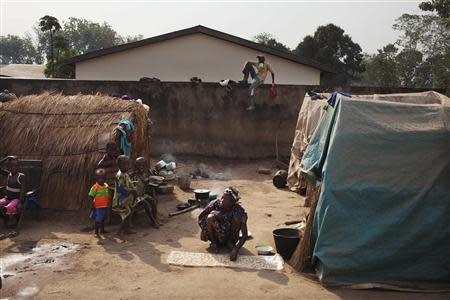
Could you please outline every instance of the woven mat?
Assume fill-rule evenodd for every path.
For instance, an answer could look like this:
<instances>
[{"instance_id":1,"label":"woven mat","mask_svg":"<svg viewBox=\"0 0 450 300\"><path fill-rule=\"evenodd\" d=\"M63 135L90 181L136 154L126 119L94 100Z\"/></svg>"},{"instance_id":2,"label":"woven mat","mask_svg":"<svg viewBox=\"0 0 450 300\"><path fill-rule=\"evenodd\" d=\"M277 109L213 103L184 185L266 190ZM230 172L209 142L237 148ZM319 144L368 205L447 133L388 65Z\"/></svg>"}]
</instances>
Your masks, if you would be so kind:
<instances>
[{"instance_id":1,"label":"woven mat","mask_svg":"<svg viewBox=\"0 0 450 300\"><path fill-rule=\"evenodd\" d=\"M230 261L229 255L225 254L196 253L190 252L172 251L167 258L167 263L172 265L196 267L223 267L247 269L260 270L282 270L284 261L278 253L272 256L248 256L240 255L235 262Z\"/></svg>"}]
</instances>

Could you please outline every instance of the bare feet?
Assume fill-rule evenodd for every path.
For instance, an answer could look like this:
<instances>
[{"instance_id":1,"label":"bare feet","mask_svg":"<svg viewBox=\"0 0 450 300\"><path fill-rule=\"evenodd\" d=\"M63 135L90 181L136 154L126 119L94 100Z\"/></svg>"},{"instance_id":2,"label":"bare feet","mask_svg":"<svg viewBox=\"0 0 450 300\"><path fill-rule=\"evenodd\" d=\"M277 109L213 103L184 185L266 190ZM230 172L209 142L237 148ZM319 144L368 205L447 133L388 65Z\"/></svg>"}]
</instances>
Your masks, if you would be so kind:
<instances>
[{"instance_id":1,"label":"bare feet","mask_svg":"<svg viewBox=\"0 0 450 300\"><path fill-rule=\"evenodd\" d=\"M235 244L234 244L230 241L228 241L226 245L227 249L231 251L235 246Z\"/></svg>"},{"instance_id":2,"label":"bare feet","mask_svg":"<svg viewBox=\"0 0 450 300\"><path fill-rule=\"evenodd\" d=\"M209 250L212 253L219 253L219 248L217 244L215 243L210 243Z\"/></svg>"},{"instance_id":3,"label":"bare feet","mask_svg":"<svg viewBox=\"0 0 450 300\"><path fill-rule=\"evenodd\" d=\"M233 248L230 253L230 259L231 261L235 261L237 258L238 254L238 250L237 248Z\"/></svg>"}]
</instances>

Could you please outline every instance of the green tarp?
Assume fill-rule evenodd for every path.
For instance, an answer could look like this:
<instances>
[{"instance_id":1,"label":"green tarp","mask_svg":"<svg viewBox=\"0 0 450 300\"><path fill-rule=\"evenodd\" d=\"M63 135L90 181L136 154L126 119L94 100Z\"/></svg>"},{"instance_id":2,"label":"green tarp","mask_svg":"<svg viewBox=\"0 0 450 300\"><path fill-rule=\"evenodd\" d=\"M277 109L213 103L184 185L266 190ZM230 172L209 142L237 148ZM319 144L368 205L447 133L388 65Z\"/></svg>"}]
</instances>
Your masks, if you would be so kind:
<instances>
[{"instance_id":1,"label":"green tarp","mask_svg":"<svg viewBox=\"0 0 450 300\"><path fill-rule=\"evenodd\" d=\"M371 286L396 286L422 288L448 288L450 284L450 107L444 104L425 105L351 99L339 95L334 108L329 106L311 140L302 160L302 170L320 182L322 186L313 225L314 255L318 262L318 274L321 281L329 285L350 285L367 284Z\"/></svg>"}]
</instances>

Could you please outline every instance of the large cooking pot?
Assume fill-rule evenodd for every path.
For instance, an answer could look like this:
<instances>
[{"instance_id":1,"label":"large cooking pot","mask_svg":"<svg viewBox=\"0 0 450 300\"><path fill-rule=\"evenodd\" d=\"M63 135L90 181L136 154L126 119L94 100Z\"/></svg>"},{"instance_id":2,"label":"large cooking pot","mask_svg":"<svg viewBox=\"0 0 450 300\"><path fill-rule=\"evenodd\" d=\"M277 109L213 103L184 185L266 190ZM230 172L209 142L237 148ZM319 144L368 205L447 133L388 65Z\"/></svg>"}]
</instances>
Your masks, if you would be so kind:
<instances>
[{"instance_id":1,"label":"large cooking pot","mask_svg":"<svg viewBox=\"0 0 450 300\"><path fill-rule=\"evenodd\" d=\"M204 200L209 200L209 198L210 190L204 189L198 189L194 190L195 195L195 199L199 201Z\"/></svg>"}]
</instances>

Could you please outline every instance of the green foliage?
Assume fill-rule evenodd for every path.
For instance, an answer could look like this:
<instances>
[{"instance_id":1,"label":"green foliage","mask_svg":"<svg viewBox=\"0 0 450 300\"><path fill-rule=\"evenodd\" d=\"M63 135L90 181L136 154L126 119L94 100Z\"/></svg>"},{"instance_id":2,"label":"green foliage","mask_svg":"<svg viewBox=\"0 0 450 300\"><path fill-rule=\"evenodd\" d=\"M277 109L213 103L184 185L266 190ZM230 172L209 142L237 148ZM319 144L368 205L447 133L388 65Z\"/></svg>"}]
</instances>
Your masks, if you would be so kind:
<instances>
[{"instance_id":1,"label":"green foliage","mask_svg":"<svg viewBox=\"0 0 450 300\"><path fill-rule=\"evenodd\" d=\"M74 49L69 49L65 50L60 50L57 61L53 62L53 63L49 61L46 65L44 72L46 77L63 78L75 78L75 69L71 66L63 64L62 63L64 60L72 57L78 55L78 52Z\"/></svg>"},{"instance_id":2,"label":"green foliage","mask_svg":"<svg viewBox=\"0 0 450 300\"><path fill-rule=\"evenodd\" d=\"M425 11L436 12L439 17L443 19L446 19L447 26L450 26L450 0L428 0L428 1L420 3L419 6L420 9Z\"/></svg>"},{"instance_id":3,"label":"green foliage","mask_svg":"<svg viewBox=\"0 0 450 300\"><path fill-rule=\"evenodd\" d=\"M53 37L55 32L60 30L61 28L58 19L52 16L46 15L40 19L39 26L42 32L48 32L49 34L49 48L48 50L49 54L48 58L49 60L47 64L46 69L48 68L50 71L48 72L51 77L54 72L54 63L55 65L54 54L55 50L54 45L54 41Z\"/></svg>"},{"instance_id":4,"label":"green foliage","mask_svg":"<svg viewBox=\"0 0 450 300\"><path fill-rule=\"evenodd\" d=\"M32 40L33 38L35 47L38 57L36 60L37 65L38 64L42 64L46 61L47 52L46 52L49 47L49 34L46 32L42 32L39 27L37 22L37 24L32 28L34 34L30 35L29 35Z\"/></svg>"},{"instance_id":5,"label":"green foliage","mask_svg":"<svg viewBox=\"0 0 450 300\"><path fill-rule=\"evenodd\" d=\"M139 34L137 35L131 35L123 37L121 37L121 42L123 43L127 43L136 42L143 39L144 38L143 35Z\"/></svg>"},{"instance_id":6,"label":"green foliage","mask_svg":"<svg viewBox=\"0 0 450 300\"><path fill-rule=\"evenodd\" d=\"M420 51L413 49L409 49L405 48L396 56L395 60L397 67L398 72L398 76L402 86L411 87L415 87L425 85L425 79L423 78L423 74L420 74L419 70L422 63L423 55Z\"/></svg>"},{"instance_id":7,"label":"green foliage","mask_svg":"<svg viewBox=\"0 0 450 300\"><path fill-rule=\"evenodd\" d=\"M412 49L416 49L422 52L427 56L431 56L436 53L443 53L450 45L450 29L446 28L444 21L436 15L416 15L404 14L398 18L393 26L394 29L400 31L402 34L397 42L401 47Z\"/></svg>"},{"instance_id":8,"label":"green foliage","mask_svg":"<svg viewBox=\"0 0 450 300\"><path fill-rule=\"evenodd\" d=\"M0 60L2 64L31 64L39 60L39 56L35 47L30 37L21 38L21 37L13 35L8 35L6 36L0 36L0 47L1 51L0 56Z\"/></svg>"},{"instance_id":9,"label":"green foliage","mask_svg":"<svg viewBox=\"0 0 450 300\"><path fill-rule=\"evenodd\" d=\"M379 50L377 54L365 57L365 64L366 72L364 85L380 86L387 87L394 87L400 85L399 74L396 58L398 49L394 44L389 44Z\"/></svg>"},{"instance_id":10,"label":"green foliage","mask_svg":"<svg viewBox=\"0 0 450 300\"><path fill-rule=\"evenodd\" d=\"M393 26L394 29L401 32L399 39L395 44L402 49L400 52L394 51L394 45L388 45L374 55L365 57L366 72L362 73L359 79L353 83L359 85L371 85L392 86L396 84L407 87L416 87L429 88L438 87L445 88L450 86L450 28L447 27L446 20L439 15L433 14L419 15L404 14L398 18ZM425 6L422 2L421 7L427 10L434 11L428 5L443 3L443 1L430 1Z\"/></svg>"},{"instance_id":11,"label":"green foliage","mask_svg":"<svg viewBox=\"0 0 450 300\"><path fill-rule=\"evenodd\" d=\"M122 43L122 39L117 33L109 24L105 22L101 24L86 20L87 19L74 18L72 17L63 23L63 33L67 40L71 48L77 49L81 54L104 48L111 47Z\"/></svg>"},{"instance_id":12,"label":"green foliage","mask_svg":"<svg viewBox=\"0 0 450 300\"><path fill-rule=\"evenodd\" d=\"M411 53L415 53L415 59L417 63L416 68L419 73L421 79L415 81L415 86L428 87L450 87L450 29L447 25L445 20L436 15L415 15L403 14L394 24L393 28L402 32L400 38L396 43ZM422 53L422 60L418 60L417 52ZM413 57L409 57L410 64L414 59Z\"/></svg>"},{"instance_id":13,"label":"green foliage","mask_svg":"<svg viewBox=\"0 0 450 300\"><path fill-rule=\"evenodd\" d=\"M58 19L52 16L47 15L41 18L39 24L41 31L56 31L61 29Z\"/></svg>"},{"instance_id":14,"label":"green foliage","mask_svg":"<svg viewBox=\"0 0 450 300\"><path fill-rule=\"evenodd\" d=\"M0 43L1 51L0 56L2 64L17 63L33 63L42 64L47 61L46 69L45 73L47 77L57 77L70 78L74 76L74 69L67 66L62 66L61 63L64 59L80 54L125 43L134 42L142 39L143 35L125 36L121 36L107 23L97 23L79 18L70 18L61 25L56 17L47 15L39 19L40 20L33 28L32 36L29 34L22 38L17 36L10 35L4 36L0 36Z\"/></svg>"},{"instance_id":15,"label":"green foliage","mask_svg":"<svg viewBox=\"0 0 450 300\"><path fill-rule=\"evenodd\" d=\"M275 36L271 34L263 32L253 37L253 41L260 44L267 46L274 49L286 52L290 52L289 48L283 44L277 41Z\"/></svg>"},{"instance_id":16,"label":"green foliage","mask_svg":"<svg viewBox=\"0 0 450 300\"><path fill-rule=\"evenodd\" d=\"M362 50L359 44L353 42L350 36L344 33L344 30L333 24L329 24L324 26L319 26L313 36L307 35L294 51L295 54L305 56L330 66L337 72L337 75L332 77L326 84L341 85L345 85L364 70Z\"/></svg>"}]
</instances>

